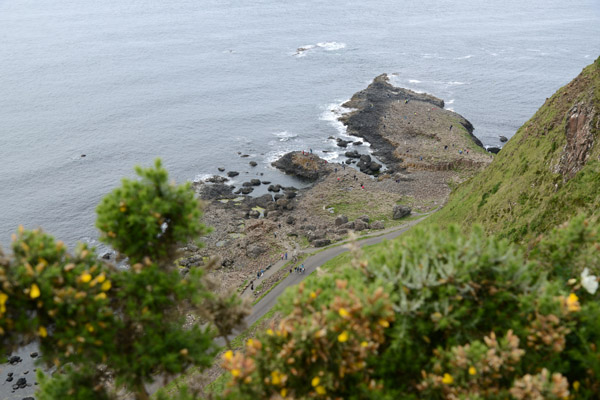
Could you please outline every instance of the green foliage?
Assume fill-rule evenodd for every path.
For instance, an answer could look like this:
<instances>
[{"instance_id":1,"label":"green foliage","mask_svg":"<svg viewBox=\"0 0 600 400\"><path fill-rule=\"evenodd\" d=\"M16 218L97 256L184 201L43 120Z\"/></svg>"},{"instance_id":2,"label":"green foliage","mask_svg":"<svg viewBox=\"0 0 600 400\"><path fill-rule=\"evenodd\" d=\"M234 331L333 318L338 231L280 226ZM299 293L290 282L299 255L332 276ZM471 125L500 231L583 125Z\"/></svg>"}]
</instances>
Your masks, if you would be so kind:
<instances>
[{"instance_id":1,"label":"green foliage","mask_svg":"<svg viewBox=\"0 0 600 400\"><path fill-rule=\"evenodd\" d=\"M372 248L366 262L356 258L350 265L307 279L306 285L286 292L279 305L280 310L290 315L278 325L248 343L244 353L226 353L224 365L232 379L225 397L240 399L293 397L298 398L315 398L466 399L563 399L573 394L582 399L595 399L600 391L600 358L597 346L600 341L600 307L597 296L584 289L579 275L582 266L598 265L598 255L593 253L598 225L577 218L573 223L556 230L540 241L527 258L519 248L505 240L485 236L481 228L475 227L469 236L462 234L457 227L417 229L398 240ZM369 354L360 359L357 343L369 345ZM357 360L364 363L361 370L348 370ZM561 271L554 271L554 264L566 265ZM382 294L375 301L370 297L376 293Z\"/></svg>"},{"instance_id":2,"label":"green foliage","mask_svg":"<svg viewBox=\"0 0 600 400\"><path fill-rule=\"evenodd\" d=\"M237 295L214 295L215 283L207 279L203 269L192 269L184 279L173 264L174 249L181 243L206 231L199 221L199 206L188 186L167 185L167 174L157 161L154 169L137 169L141 181L123 180L123 186L107 196L98 208L98 226L104 230L103 240L112 245L131 261L130 268L121 270L100 260L94 250L80 244L72 255L67 252L64 245L39 230L27 231L20 229L13 242L13 256L9 258L0 253L0 339L4 350L11 350L15 344L38 340L45 360L58 367L52 378L40 375L39 399L106 399L115 397L111 387L132 391L137 399L149 399L144 385L159 377L180 373L190 366L209 367L218 349L213 340L215 328L222 335L228 334L246 316L246 310ZM187 314L193 314L209 324L184 327ZM187 400L191 395L182 392L178 398Z\"/></svg>"},{"instance_id":3,"label":"green foliage","mask_svg":"<svg viewBox=\"0 0 600 400\"><path fill-rule=\"evenodd\" d=\"M199 206L188 184L177 186L168 182L168 174L157 158L154 168L144 169L136 166L136 172L142 180L123 179L122 185L104 198L97 208L98 217L96 225L101 232L101 240L120 252L127 255L132 263L141 262L145 256L156 261L172 258L176 244L199 236L205 232L204 226L199 222L200 212Z\"/></svg>"},{"instance_id":4,"label":"green foliage","mask_svg":"<svg viewBox=\"0 0 600 400\"><path fill-rule=\"evenodd\" d=\"M600 148L595 140L587 155L585 166L573 177L564 176L559 173L558 165L565 156L566 134L569 114L576 105L581 108L600 109L600 70L593 65L587 67L576 79L556 92L516 133L488 167L477 175L458 186L452 193L446 206L426 222L443 226L457 222L467 231L475 224L482 224L488 233L492 233L515 242L526 242L581 213L593 215L600 204ZM598 138L598 113L589 115L589 126L593 137Z\"/></svg>"}]
</instances>

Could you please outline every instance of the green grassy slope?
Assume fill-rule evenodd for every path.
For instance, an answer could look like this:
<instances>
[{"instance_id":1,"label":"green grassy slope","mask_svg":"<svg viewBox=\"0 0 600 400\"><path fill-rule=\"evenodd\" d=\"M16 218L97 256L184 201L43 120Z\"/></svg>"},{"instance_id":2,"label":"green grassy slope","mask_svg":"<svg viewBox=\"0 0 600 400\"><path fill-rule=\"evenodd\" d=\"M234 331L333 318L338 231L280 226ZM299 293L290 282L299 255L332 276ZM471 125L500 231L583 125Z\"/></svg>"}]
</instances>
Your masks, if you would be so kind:
<instances>
[{"instance_id":1,"label":"green grassy slope","mask_svg":"<svg viewBox=\"0 0 600 400\"><path fill-rule=\"evenodd\" d=\"M597 142L600 124L600 57L593 64L585 68L580 75L553 95L528 122L524 124L485 170L459 186L452 194L447 205L427 222L436 224L459 223L467 229L474 223L483 223L487 231L517 241L528 240L580 213L591 215L595 213L600 203L600 146ZM571 178L566 174L558 172L561 158L566 152L577 153L567 147L567 128L568 120L575 105L580 109L586 108L591 133L586 136L593 141L584 166Z\"/></svg>"}]
</instances>

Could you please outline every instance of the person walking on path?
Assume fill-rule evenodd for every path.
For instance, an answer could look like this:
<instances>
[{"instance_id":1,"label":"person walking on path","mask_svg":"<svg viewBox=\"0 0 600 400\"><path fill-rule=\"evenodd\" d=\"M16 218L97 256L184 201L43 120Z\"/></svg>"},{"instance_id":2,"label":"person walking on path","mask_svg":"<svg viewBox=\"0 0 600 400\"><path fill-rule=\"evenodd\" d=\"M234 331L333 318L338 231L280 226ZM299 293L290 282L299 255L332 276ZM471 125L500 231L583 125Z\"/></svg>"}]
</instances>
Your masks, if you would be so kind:
<instances>
[{"instance_id":1,"label":"person walking on path","mask_svg":"<svg viewBox=\"0 0 600 400\"><path fill-rule=\"evenodd\" d=\"M253 292L254 289L253 280L251 283L251 289Z\"/></svg>"},{"instance_id":2,"label":"person walking on path","mask_svg":"<svg viewBox=\"0 0 600 400\"><path fill-rule=\"evenodd\" d=\"M285 252L285 260L289 259L288 258L288 254L289 253Z\"/></svg>"}]
</instances>

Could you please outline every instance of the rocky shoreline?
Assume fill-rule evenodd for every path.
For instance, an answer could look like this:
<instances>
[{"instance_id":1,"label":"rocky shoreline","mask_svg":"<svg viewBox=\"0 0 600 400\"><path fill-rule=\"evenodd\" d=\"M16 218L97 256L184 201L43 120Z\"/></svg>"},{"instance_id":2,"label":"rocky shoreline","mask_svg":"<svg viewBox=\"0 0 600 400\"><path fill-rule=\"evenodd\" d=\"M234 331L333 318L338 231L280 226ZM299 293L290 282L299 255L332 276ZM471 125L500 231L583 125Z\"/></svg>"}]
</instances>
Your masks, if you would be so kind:
<instances>
[{"instance_id":1,"label":"rocky shoreline","mask_svg":"<svg viewBox=\"0 0 600 400\"><path fill-rule=\"evenodd\" d=\"M354 109L340 118L351 134L363 140L338 140L338 147L350 147L342 163L329 163L310 151L300 150L287 153L271 164L286 174L296 176L301 182L311 182L310 186L303 189L252 179L238 187L227 184L229 178L240 174L236 171L228 171L225 176L217 175L193 185L200 199L205 202L204 223L214 228L213 232L202 238L203 249L191 244L184 249L184 255L179 261L182 271L204 264L211 255L219 254L221 267L213 272L223 284L223 290L244 290L252 286L257 297L268 288L265 281L258 291L253 283L258 273L286 255L290 258L301 248L326 246L346 238L351 230L361 233L387 228L402 223L410 214L428 212L442 205L450 193L450 184L462 181L490 162L492 158L473 134L473 128L469 121L454 112L443 109L444 100L392 86L386 75L380 75L365 89L357 93L343 106ZM254 188L268 184L267 194L254 197L250 196ZM385 165L379 163L368 155L362 141L368 141L373 155Z\"/></svg>"}]
</instances>

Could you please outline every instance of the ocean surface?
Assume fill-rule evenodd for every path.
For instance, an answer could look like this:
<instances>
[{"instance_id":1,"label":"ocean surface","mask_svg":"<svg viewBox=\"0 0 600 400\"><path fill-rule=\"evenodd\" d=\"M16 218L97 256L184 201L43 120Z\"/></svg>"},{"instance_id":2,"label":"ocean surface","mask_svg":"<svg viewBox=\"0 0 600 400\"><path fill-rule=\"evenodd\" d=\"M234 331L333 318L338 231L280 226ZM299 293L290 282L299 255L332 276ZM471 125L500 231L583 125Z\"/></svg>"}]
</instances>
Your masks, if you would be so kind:
<instances>
[{"instance_id":1,"label":"ocean surface","mask_svg":"<svg viewBox=\"0 0 600 400\"><path fill-rule=\"evenodd\" d=\"M42 227L71 246L80 240L96 244L95 208L102 196L119 184L122 176L133 176L133 165L149 165L159 156L177 182L197 180L217 172L217 166L241 172L234 185L261 174L270 182L301 185L272 168L269 163L289 150L310 149L332 161L340 160L335 142L327 137L344 135L343 127L334 119L340 104L382 72L389 73L396 85L433 94L473 123L476 135L487 145L499 145L498 135L511 136L549 97L600 55L600 3L596 0L415 1L369 0L326 1L156 0L0 0L0 243L6 248L19 223L27 228ZM253 160L259 164L253 169L247 163Z\"/></svg>"}]
</instances>

